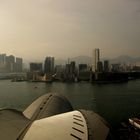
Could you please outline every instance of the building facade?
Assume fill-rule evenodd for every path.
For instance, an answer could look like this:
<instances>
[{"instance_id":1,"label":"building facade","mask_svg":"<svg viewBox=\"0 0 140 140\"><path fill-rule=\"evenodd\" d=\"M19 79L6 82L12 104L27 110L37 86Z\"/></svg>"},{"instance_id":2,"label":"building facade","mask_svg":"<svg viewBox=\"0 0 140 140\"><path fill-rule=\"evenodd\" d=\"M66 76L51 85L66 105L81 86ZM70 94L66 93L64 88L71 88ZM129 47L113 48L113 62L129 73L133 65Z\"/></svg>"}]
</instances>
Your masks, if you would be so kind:
<instances>
[{"instance_id":1,"label":"building facade","mask_svg":"<svg viewBox=\"0 0 140 140\"><path fill-rule=\"evenodd\" d=\"M15 68L15 72L22 72L23 66L23 62L22 58L20 58L16 57Z\"/></svg>"},{"instance_id":2,"label":"building facade","mask_svg":"<svg viewBox=\"0 0 140 140\"><path fill-rule=\"evenodd\" d=\"M102 61L98 61L97 64L97 72L98 72L102 73L103 71L103 66Z\"/></svg>"},{"instance_id":3,"label":"building facade","mask_svg":"<svg viewBox=\"0 0 140 140\"><path fill-rule=\"evenodd\" d=\"M6 56L6 71L9 72L14 72L15 68L14 70L15 66L15 57L12 55L8 56Z\"/></svg>"},{"instance_id":4,"label":"building facade","mask_svg":"<svg viewBox=\"0 0 140 140\"><path fill-rule=\"evenodd\" d=\"M88 68L87 64L79 64L79 69L78 67L79 71L80 72L85 72L89 69Z\"/></svg>"},{"instance_id":5,"label":"building facade","mask_svg":"<svg viewBox=\"0 0 140 140\"><path fill-rule=\"evenodd\" d=\"M106 60L104 62L104 72L109 72L109 62L110 61Z\"/></svg>"},{"instance_id":6,"label":"building facade","mask_svg":"<svg viewBox=\"0 0 140 140\"><path fill-rule=\"evenodd\" d=\"M98 66L98 61L100 61L100 50L99 49L95 49L93 52L93 63L92 70L93 72L97 72L98 67L97 64Z\"/></svg>"},{"instance_id":7,"label":"building facade","mask_svg":"<svg viewBox=\"0 0 140 140\"><path fill-rule=\"evenodd\" d=\"M47 74L53 74L54 72L54 57L46 57L44 64L44 73Z\"/></svg>"},{"instance_id":8,"label":"building facade","mask_svg":"<svg viewBox=\"0 0 140 140\"><path fill-rule=\"evenodd\" d=\"M30 63L30 72L42 72L42 63L37 63L34 62Z\"/></svg>"}]
</instances>

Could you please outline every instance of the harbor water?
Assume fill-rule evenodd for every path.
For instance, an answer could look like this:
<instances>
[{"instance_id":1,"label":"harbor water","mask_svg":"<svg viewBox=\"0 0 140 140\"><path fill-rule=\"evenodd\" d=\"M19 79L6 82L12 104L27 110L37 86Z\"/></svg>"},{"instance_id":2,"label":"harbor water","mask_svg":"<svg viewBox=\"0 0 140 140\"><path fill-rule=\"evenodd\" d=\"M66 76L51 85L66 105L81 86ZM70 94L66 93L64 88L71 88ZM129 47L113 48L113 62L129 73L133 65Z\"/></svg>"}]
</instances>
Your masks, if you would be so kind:
<instances>
[{"instance_id":1,"label":"harbor water","mask_svg":"<svg viewBox=\"0 0 140 140\"><path fill-rule=\"evenodd\" d=\"M117 84L104 84L100 85L88 83L87 82L75 83L66 83L56 82L50 83L18 82L12 82L9 80L0 80L0 108L14 108L19 110L23 110L29 105L37 98L44 94L49 93L54 93L61 94L67 97L75 109L85 109L92 110L96 112L106 119L112 126L116 126L122 121L126 119L131 117L140 116L140 80L135 80L127 82L129 83Z\"/></svg>"}]
</instances>

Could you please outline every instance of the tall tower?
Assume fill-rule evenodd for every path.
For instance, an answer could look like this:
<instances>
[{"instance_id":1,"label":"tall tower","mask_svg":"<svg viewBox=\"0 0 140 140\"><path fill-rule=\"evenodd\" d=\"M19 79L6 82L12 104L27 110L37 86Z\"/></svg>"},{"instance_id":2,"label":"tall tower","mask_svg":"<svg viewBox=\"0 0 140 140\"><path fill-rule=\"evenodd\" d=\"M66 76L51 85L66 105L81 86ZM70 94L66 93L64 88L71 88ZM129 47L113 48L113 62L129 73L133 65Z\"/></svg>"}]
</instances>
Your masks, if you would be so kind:
<instances>
[{"instance_id":1,"label":"tall tower","mask_svg":"<svg viewBox=\"0 0 140 140\"><path fill-rule=\"evenodd\" d=\"M23 62L22 58L20 58L16 57L15 70L15 72L22 72L22 68Z\"/></svg>"},{"instance_id":2,"label":"tall tower","mask_svg":"<svg viewBox=\"0 0 140 140\"><path fill-rule=\"evenodd\" d=\"M93 50L93 64L92 71L95 72L97 71L98 67L98 63L100 60L100 50L97 48Z\"/></svg>"},{"instance_id":3,"label":"tall tower","mask_svg":"<svg viewBox=\"0 0 140 140\"><path fill-rule=\"evenodd\" d=\"M0 54L0 63L5 64L6 62L6 54Z\"/></svg>"},{"instance_id":4,"label":"tall tower","mask_svg":"<svg viewBox=\"0 0 140 140\"><path fill-rule=\"evenodd\" d=\"M104 72L109 72L109 62L110 61L106 60L104 62Z\"/></svg>"},{"instance_id":5,"label":"tall tower","mask_svg":"<svg viewBox=\"0 0 140 140\"><path fill-rule=\"evenodd\" d=\"M6 68L7 66L7 71L10 72L14 72L15 58L15 56L11 55L10 56L6 56L6 66L7 64Z\"/></svg>"},{"instance_id":6,"label":"tall tower","mask_svg":"<svg viewBox=\"0 0 140 140\"><path fill-rule=\"evenodd\" d=\"M54 57L46 57L44 65L44 72L47 74L53 74L54 70Z\"/></svg>"}]
</instances>

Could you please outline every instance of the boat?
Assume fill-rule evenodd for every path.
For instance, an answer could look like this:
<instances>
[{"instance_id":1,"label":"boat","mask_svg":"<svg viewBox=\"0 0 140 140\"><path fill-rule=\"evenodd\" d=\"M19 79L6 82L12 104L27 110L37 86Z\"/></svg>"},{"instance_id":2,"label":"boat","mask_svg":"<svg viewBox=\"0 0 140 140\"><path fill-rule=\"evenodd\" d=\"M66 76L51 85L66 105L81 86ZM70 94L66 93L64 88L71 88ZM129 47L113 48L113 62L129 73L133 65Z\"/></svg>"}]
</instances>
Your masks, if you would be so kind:
<instances>
[{"instance_id":1,"label":"boat","mask_svg":"<svg viewBox=\"0 0 140 140\"><path fill-rule=\"evenodd\" d=\"M129 121L129 123L133 126L138 129L140 129L140 119L136 118L130 118Z\"/></svg>"}]
</instances>

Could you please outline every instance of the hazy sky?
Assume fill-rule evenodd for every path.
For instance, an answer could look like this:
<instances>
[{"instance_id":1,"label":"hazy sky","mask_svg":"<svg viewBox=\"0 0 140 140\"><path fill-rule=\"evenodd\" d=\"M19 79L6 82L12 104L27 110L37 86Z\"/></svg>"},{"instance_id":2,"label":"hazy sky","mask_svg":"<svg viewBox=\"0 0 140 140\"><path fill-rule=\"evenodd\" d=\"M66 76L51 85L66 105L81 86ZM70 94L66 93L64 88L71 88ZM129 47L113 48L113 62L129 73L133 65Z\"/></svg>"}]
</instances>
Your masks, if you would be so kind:
<instances>
[{"instance_id":1,"label":"hazy sky","mask_svg":"<svg viewBox=\"0 0 140 140\"><path fill-rule=\"evenodd\" d=\"M86 55L91 56L93 48L100 48L101 50L102 57L113 57L124 54L134 56L140 56L140 0L0 0L0 53L14 54L14 55L23 57L23 58L28 60L31 59L35 60L40 59L38 60L44 59L45 56L50 55L54 56L57 58L65 58L72 57L80 55Z\"/></svg>"}]
</instances>

